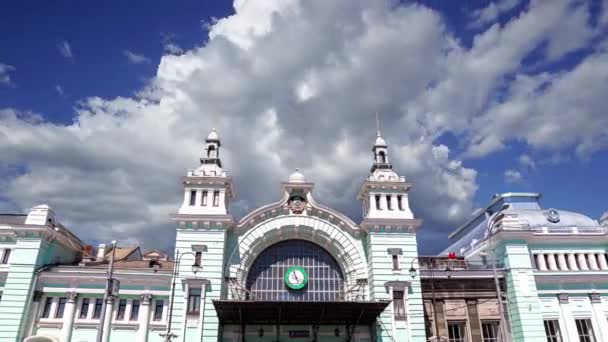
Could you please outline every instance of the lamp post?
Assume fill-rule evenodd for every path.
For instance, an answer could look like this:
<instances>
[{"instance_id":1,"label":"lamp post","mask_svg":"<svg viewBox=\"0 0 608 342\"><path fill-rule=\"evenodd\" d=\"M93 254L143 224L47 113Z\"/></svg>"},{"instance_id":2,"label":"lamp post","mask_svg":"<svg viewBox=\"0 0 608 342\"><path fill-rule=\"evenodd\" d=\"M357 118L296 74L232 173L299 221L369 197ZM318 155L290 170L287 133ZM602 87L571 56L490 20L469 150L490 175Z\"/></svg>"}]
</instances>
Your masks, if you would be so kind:
<instances>
[{"instance_id":1,"label":"lamp post","mask_svg":"<svg viewBox=\"0 0 608 342\"><path fill-rule=\"evenodd\" d=\"M436 309L435 306L435 298L434 275L434 265L435 263L433 259L430 269L430 273L431 295L431 303L432 303L434 336L431 339L435 337L436 342L442 340L438 333ZM412 259L409 271L411 277L414 278L416 277L417 273L416 269L414 267L414 262L420 258L416 257ZM447 266L445 272L451 272L451 269ZM422 282L421 285L422 287Z\"/></svg>"},{"instance_id":2,"label":"lamp post","mask_svg":"<svg viewBox=\"0 0 608 342\"><path fill-rule=\"evenodd\" d=\"M172 276L173 281L169 306L169 315L167 324L167 328L165 332L160 334L161 337L163 337L165 342L170 342L174 337L178 336L171 331L172 318L174 300L175 294L175 290L177 279L179 272L179 267L182 257L186 255L191 255L195 258L195 262L192 266L192 272L196 275L197 272L201 270L202 267L196 263L196 256L195 252L199 253L203 251L206 247L201 245L193 245L192 248L193 252L185 252L180 255L179 250L176 251L176 260L173 271Z\"/></svg>"},{"instance_id":3,"label":"lamp post","mask_svg":"<svg viewBox=\"0 0 608 342\"><path fill-rule=\"evenodd\" d=\"M500 332L501 332L503 342L510 342L510 337L509 333L507 329L507 323L502 296L502 291L500 287L500 283L498 277L496 258L496 249L492 246L491 242L493 226L489 220L488 225L488 248L491 252L492 259L491 259L493 275L499 308L500 318L501 322L500 326L501 326ZM485 254L487 255L487 251Z\"/></svg>"},{"instance_id":4,"label":"lamp post","mask_svg":"<svg viewBox=\"0 0 608 342\"><path fill-rule=\"evenodd\" d=\"M103 300L100 317L99 326L97 333L96 340L98 342L102 342L104 331L105 319L107 307L107 302L109 298L113 295L112 291L114 288L113 270L113 266L117 242L118 241L114 240L111 242L112 246L112 252L108 266L105 289L104 293ZM105 259L105 255L101 257Z\"/></svg>"}]
</instances>

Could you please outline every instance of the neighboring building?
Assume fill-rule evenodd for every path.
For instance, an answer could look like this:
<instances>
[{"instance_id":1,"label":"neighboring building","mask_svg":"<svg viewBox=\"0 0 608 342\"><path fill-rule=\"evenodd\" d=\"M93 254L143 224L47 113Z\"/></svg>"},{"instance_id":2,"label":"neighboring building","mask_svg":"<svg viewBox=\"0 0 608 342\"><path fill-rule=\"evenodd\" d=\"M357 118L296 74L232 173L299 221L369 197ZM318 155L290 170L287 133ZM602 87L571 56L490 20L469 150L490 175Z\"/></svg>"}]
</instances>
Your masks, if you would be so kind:
<instances>
[{"instance_id":1,"label":"neighboring building","mask_svg":"<svg viewBox=\"0 0 608 342\"><path fill-rule=\"evenodd\" d=\"M608 334L608 302L607 215L598 221L573 212L541 209L538 194L498 194L486 208L475 213L471 220L450 235L450 246L439 256L419 257L416 234L422 222L414 217L409 205L410 183L392 169L387 145L379 132L372 150L371 169L356 197L362 204L363 220L357 224L343 214L320 203L314 198L314 183L297 171L280 185L284 195L278 201L259 208L237 220L228 210L236 192L232 179L224 169L220 157L221 141L215 129L208 135L200 165L182 177L183 201L173 218L176 228L175 252L171 258L157 249L143 253L139 247L87 246L58 222L49 206L34 207L28 215L0 215L0 285L0 341L55 342L95 341L103 317L103 341L197 341L201 342L273 341L362 342L483 341L529 341L533 342L600 341ZM120 283L119 295L108 299L103 313L107 271L111 258L114 262L114 276Z\"/></svg>"},{"instance_id":2,"label":"neighboring building","mask_svg":"<svg viewBox=\"0 0 608 342\"><path fill-rule=\"evenodd\" d=\"M539 202L540 194L532 193L508 193L495 196L485 209L481 210L467 223L450 235L452 243L443 253L458 252L469 262L485 264L491 262L495 253L497 262L504 264L506 280L507 312L512 337L514 341L583 341L604 341L608 335L608 292L607 227L584 215L568 211L542 208Z\"/></svg>"}]
</instances>

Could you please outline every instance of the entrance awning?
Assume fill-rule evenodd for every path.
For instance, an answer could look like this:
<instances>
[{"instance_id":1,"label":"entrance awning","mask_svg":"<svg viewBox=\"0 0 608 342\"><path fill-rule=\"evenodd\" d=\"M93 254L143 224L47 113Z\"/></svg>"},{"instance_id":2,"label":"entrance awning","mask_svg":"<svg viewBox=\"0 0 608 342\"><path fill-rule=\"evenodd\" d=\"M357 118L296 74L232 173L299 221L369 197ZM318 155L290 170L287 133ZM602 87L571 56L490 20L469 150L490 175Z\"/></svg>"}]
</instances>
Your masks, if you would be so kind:
<instances>
[{"instance_id":1,"label":"entrance awning","mask_svg":"<svg viewBox=\"0 0 608 342\"><path fill-rule=\"evenodd\" d=\"M320 324L359 324L364 325L373 324L391 301L330 301L326 302L288 301L249 301L227 300L214 300L213 303L221 324Z\"/></svg>"}]
</instances>

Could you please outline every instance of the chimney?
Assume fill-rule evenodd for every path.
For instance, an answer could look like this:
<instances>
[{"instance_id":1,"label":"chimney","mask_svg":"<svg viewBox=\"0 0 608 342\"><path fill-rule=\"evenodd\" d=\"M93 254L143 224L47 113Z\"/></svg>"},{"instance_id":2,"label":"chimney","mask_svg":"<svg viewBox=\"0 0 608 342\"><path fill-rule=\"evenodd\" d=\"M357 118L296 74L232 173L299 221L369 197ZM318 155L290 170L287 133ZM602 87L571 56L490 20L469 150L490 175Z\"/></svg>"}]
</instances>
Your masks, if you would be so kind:
<instances>
[{"instance_id":1,"label":"chimney","mask_svg":"<svg viewBox=\"0 0 608 342\"><path fill-rule=\"evenodd\" d=\"M32 208L28 214L26 219L25 224L32 225L46 225L53 226L55 223L55 214L51 208L47 205L43 204L44 205L39 205Z\"/></svg>"},{"instance_id":2,"label":"chimney","mask_svg":"<svg viewBox=\"0 0 608 342\"><path fill-rule=\"evenodd\" d=\"M105 254L106 249L106 245L104 244L99 244L97 254L97 258L98 260L103 261Z\"/></svg>"}]
</instances>

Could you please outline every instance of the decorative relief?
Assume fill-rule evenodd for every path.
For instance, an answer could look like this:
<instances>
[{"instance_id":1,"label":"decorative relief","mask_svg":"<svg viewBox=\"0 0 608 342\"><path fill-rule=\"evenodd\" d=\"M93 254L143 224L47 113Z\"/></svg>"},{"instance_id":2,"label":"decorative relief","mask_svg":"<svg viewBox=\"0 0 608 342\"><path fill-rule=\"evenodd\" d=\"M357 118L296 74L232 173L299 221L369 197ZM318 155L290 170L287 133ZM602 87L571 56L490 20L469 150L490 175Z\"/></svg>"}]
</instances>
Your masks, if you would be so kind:
<instances>
[{"instance_id":1,"label":"decorative relief","mask_svg":"<svg viewBox=\"0 0 608 342\"><path fill-rule=\"evenodd\" d=\"M560 304L567 304L569 301L569 295L566 293L562 293L558 294L558 299Z\"/></svg>"},{"instance_id":2,"label":"decorative relief","mask_svg":"<svg viewBox=\"0 0 608 342\"><path fill-rule=\"evenodd\" d=\"M76 301L78 294L77 292L73 291L71 292L67 292L66 295L68 302L73 303Z\"/></svg>"},{"instance_id":3,"label":"decorative relief","mask_svg":"<svg viewBox=\"0 0 608 342\"><path fill-rule=\"evenodd\" d=\"M591 303L600 303L602 302L601 297L599 293L591 293L590 296Z\"/></svg>"},{"instance_id":4,"label":"decorative relief","mask_svg":"<svg viewBox=\"0 0 608 342\"><path fill-rule=\"evenodd\" d=\"M550 209L544 213L548 221L552 223L556 223L560 221L560 217L558 212L554 209Z\"/></svg>"},{"instance_id":5,"label":"decorative relief","mask_svg":"<svg viewBox=\"0 0 608 342\"><path fill-rule=\"evenodd\" d=\"M301 196L295 195L297 196L292 196L289 200L288 205L289 209L295 214L302 214L305 209L306 205L306 200Z\"/></svg>"},{"instance_id":6,"label":"decorative relief","mask_svg":"<svg viewBox=\"0 0 608 342\"><path fill-rule=\"evenodd\" d=\"M142 305L150 305L152 299L152 295L150 294L142 294L141 297Z\"/></svg>"}]
</instances>

